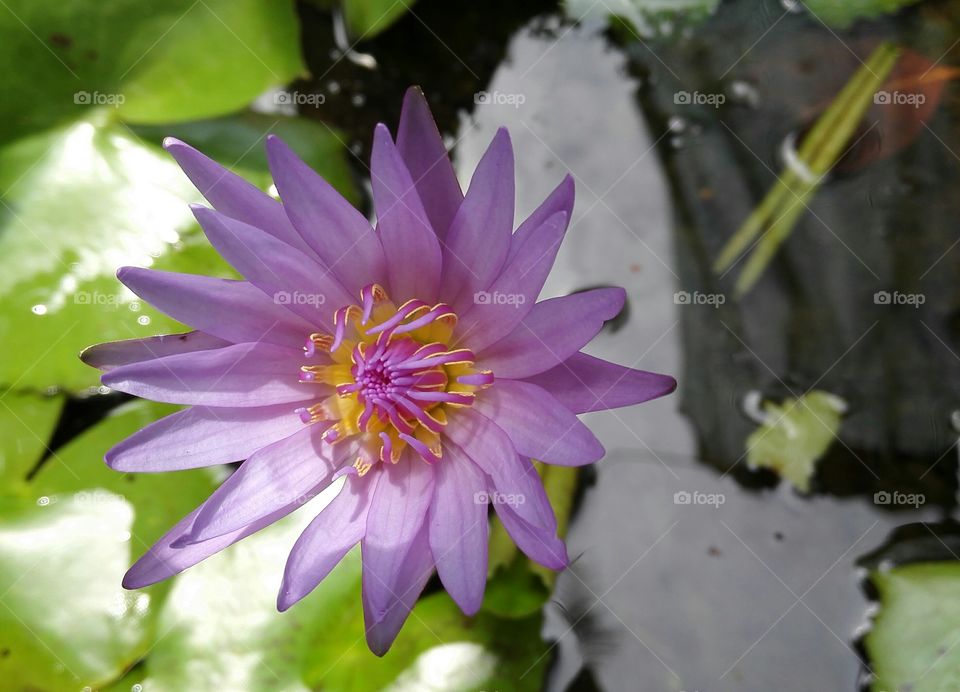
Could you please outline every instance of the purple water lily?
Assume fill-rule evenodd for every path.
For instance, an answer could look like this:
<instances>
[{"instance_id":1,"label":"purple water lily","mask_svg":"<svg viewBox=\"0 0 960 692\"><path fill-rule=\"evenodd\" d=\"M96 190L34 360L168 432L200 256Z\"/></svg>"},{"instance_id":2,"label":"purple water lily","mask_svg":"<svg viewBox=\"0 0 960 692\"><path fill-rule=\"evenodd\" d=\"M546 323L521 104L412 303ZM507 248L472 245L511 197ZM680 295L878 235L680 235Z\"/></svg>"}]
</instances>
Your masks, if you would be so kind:
<instances>
[{"instance_id":1,"label":"purple water lily","mask_svg":"<svg viewBox=\"0 0 960 692\"><path fill-rule=\"evenodd\" d=\"M129 394L190 407L152 424L108 451L106 462L117 471L162 472L245 460L211 497L162 537L126 574L123 586L136 589L167 578L278 520L343 476L341 491L304 531L290 553L277 604L284 611L310 592L357 543L361 544L363 605L369 648L381 655L389 648L433 570L466 615L481 606L487 574L488 509L490 502L515 543L534 561L559 571L569 559L533 461L570 466L598 461L605 450L576 414L636 404L674 391L673 378L616 365L580 352L626 300L623 289L603 288L536 302L567 228L575 194L570 176L514 231L514 160L508 133L498 131L463 195L426 102L418 88L406 94L396 142L383 124L375 129L371 165L376 228L275 136L267 140L269 163L282 204L180 141L169 139L164 144L214 209L196 206L194 212L210 241L245 280L230 280L125 267L118 278L144 300L197 331L96 345L81 356L103 372L102 384Z\"/></svg>"}]
</instances>

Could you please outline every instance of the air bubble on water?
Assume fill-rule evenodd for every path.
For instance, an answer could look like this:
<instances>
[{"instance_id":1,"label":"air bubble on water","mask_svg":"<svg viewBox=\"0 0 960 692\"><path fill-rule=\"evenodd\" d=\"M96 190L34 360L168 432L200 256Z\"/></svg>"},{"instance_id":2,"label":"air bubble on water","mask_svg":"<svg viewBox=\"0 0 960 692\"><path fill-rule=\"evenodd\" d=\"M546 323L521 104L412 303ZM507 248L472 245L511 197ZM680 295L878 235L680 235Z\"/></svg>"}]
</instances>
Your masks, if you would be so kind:
<instances>
[{"instance_id":1,"label":"air bubble on water","mask_svg":"<svg viewBox=\"0 0 960 692\"><path fill-rule=\"evenodd\" d=\"M35 304L31 309L31 313L38 315L43 315L47 314L48 310L46 305L41 304Z\"/></svg>"},{"instance_id":2,"label":"air bubble on water","mask_svg":"<svg viewBox=\"0 0 960 692\"><path fill-rule=\"evenodd\" d=\"M752 108L757 108L760 103L760 94L756 87L752 84L743 80L735 80L730 85L731 95L734 101L748 106Z\"/></svg>"},{"instance_id":3,"label":"air bubble on water","mask_svg":"<svg viewBox=\"0 0 960 692\"><path fill-rule=\"evenodd\" d=\"M141 315L141 316L137 318L137 322L142 326L146 326L150 324L151 320L149 316L145 315Z\"/></svg>"},{"instance_id":4,"label":"air bubble on water","mask_svg":"<svg viewBox=\"0 0 960 692\"><path fill-rule=\"evenodd\" d=\"M37 499L37 505L42 507L50 505L51 499L47 496L42 496Z\"/></svg>"}]
</instances>

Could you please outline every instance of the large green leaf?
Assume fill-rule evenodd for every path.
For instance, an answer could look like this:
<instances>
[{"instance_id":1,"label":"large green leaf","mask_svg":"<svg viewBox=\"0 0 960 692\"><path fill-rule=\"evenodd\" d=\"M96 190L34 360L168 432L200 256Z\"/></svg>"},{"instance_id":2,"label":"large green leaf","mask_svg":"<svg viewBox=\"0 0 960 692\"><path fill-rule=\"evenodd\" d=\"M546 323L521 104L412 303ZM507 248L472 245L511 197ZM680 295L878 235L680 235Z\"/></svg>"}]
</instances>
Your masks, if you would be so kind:
<instances>
[{"instance_id":1,"label":"large green leaf","mask_svg":"<svg viewBox=\"0 0 960 692\"><path fill-rule=\"evenodd\" d=\"M215 486L215 470L204 470L167 474L134 476L111 471L101 461L105 449L173 408L137 401L121 409L50 457L31 483L17 486L0 507L0 651L0 678L8 689L80 689L86 685L95 687L117 678L145 652L156 636L153 616L168 587L162 585L135 592L123 591L120 581L126 569L162 532L206 497Z\"/></svg>"},{"instance_id":2,"label":"large green leaf","mask_svg":"<svg viewBox=\"0 0 960 692\"><path fill-rule=\"evenodd\" d=\"M160 3L146 3L139 0L7 0L0 9L0 62L7 67L0 77L0 141L81 116L83 109L99 104L117 110L127 122L160 122L215 116L241 109L271 85L283 85L302 71L297 23L292 0L170 0Z\"/></svg>"},{"instance_id":3,"label":"large green leaf","mask_svg":"<svg viewBox=\"0 0 960 692\"><path fill-rule=\"evenodd\" d=\"M7 189L0 211L0 333L7 353L0 363L0 385L34 388L56 386L77 390L97 384L97 373L79 362L76 355L85 347L98 342L139 337L180 330L184 327L141 303L114 278L115 270L124 263L194 273L230 276L232 272L203 238L187 206L202 199L169 155L122 126L96 121L83 121L0 148L0 189ZM243 116L209 123L195 123L181 128L184 138L211 143L215 154L229 163L240 161L240 171L263 185L267 182L263 159L246 152L262 148L261 138L270 130L289 137L299 152L342 190L354 197L337 135L325 127L282 117Z\"/></svg>"},{"instance_id":4,"label":"large green leaf","mask_svg":"<svg viewBox=\"0 0 960 692\"><path fill-rule=\"evenodd\" d=\"M878 590L881 606L871 631L864 641L876 676L872 688L875 692L888 692L896 690L915 692L938 692L960 688L960 578L960 561L911 564L873 573L870 578Z\"/></svg>"},{"instance_id":5,"label":"large green leaf","mask_svg":"<svg viewBox=\"0 0 960 692\"><path fill-rule=\"evenodd\" d=\"M115 270L124 263L224 274L226 267L202 239L186 203L201 200L186 178L163 151L141 144L125 129L83 121L62 129L28 138L0 150L0 188L8 190L0 215L0 255L4 271L0 275L0 336L9 350L0 365L0 384L37 388L60 386L74 390L97 383L96 373L79 362L76 356L82 348L100 341L139 337L180 329L177 324L137 301L114 277Z\"/></svg>"},{"instance_id":6,"label":"large green leaf","mask_svg":"<svg viewBox=\"0 0 960 692\"><path fill-rule=\"evenodd\" d=\"M63 404L62 396L43 396L6 391L0 393L0 496L15 492L18 486L26 482L27 474L41 458L59 417Z\"/></svg>"}]
</instances>

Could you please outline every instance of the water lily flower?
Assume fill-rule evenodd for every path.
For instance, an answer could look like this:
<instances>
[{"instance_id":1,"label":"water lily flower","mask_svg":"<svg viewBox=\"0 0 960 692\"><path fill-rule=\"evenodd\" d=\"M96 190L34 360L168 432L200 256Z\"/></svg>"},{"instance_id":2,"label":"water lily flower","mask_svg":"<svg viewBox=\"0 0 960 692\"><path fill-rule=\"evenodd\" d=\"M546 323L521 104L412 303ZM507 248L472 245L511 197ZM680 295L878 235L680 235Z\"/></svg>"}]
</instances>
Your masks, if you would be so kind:
<instances>
[{"instance_id":1,"label":"water lily flower","mask_svg":"<svg viewBox=\"0 0 960 692\"><path fill-rule=\"evenodd\" d=\"M568 176L514 232L514 160L508 133L498 130L463 194L422 92L414 88L405 97L396 141L383 124L374 130L371 169L375 227L275 136L266 141L270 169L282 204L182 142L169 138L164 144L212 207L192 208L211 243L245 280L232 280L125 267L117 277L141 298L196 331L103 344L87 349L82 359L103 371L102 384L139 397L189 406L144 428L106 453L107 465L123 472L164 472L245 460L211 497L163 536L126 574L123 586L136 589L170 577L282 518L341 477L342 489L299 536L286 565L277 606L283 611L308 594L355 545L361 545L363 610L369 647L379 655L388 650L433 571L466 615L477 613L486 582L489 504L519 547L534 561L559 571L569 560L534 462L574 466L598 461L605 450L576 414L636 404L669 393L676 387L671 377L630 369L580 352L625 303L622 288L602 288L536 302L568 225L574 201L574 181Z\"/></svg>"}]
</instances>

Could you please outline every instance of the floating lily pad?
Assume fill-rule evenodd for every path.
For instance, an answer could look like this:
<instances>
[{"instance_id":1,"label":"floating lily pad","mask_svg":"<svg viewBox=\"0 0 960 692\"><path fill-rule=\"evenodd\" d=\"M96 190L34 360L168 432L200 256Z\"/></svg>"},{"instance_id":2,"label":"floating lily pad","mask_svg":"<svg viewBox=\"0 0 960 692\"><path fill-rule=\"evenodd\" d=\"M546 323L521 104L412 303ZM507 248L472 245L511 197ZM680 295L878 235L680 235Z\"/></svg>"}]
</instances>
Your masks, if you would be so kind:
<instances>
[{"instance_id":1,"label":"floating lily pad","mask_svg":"<svg viewBox=\"0 0 960 692\"><path fill-rule=\"evenodd\" d=\"M123 591L120 580L132 561L169 526L200 502L216 486L211 469L171 474L133 476L110 471L101 460L107 447L173 409L140 401L123 408L49 458L31 482L15 486L16 494L6 497L0 508L0 652L0 677L10 689L80 689L86 686L97 687L118 677L144 653L154 639L153 614L167 587L163 585L136 592Z\"/></svg>"},{"instance_id":2,"label":"floating lily pad","mask_svg":"<svg viewBox=\"0 0 960 692\"><path fill-rule=\"evenodd\" d=\"M97 372L81 363L76 354L93 343L178 331L185 328L136 299L113 275L118 267L127 264L191 273L234 276L202 235L187 205L202 199L169 155L120 126L96 120L80 122L0 148L0 188L8 190L5 206L0 207L0 253L5 259L5 270L0 277L0 335L7 355L0 363L0 385L34 388L60 387L75 391L97 384ZM242 157L272 128L291 137L298 150L344 191L352 190L337 135L317 124L295 124L282 116L266 120L251 116L204 125L184 126L184 132L200 132L229 163L238 160L257 182L267 183L263 158Z\"/></svg>"},{"instance_id":3,"label":"floating lily pad","mask_svg":"<svg viewBox=\"0 0 960 692\"><path fill-rule=\"evenodd\" d=\"M872 685L874 692L888 691L935 692L960 688L960 561L911 564L873 573L870 578L878 590L881 607L865 643L876 678Z\"/></svg>"},{"instance_id":4,"label":"floating lily pad","mask_svg":"<svg viewBox=\"0 0 960 692\"><path fill-rule=\"evenodd\" d=\"M811 391L798 399L788 398L781 404L766 402L763 407L765 419L761 426L746 439L747 461L750 466L770 468L802 491L807 491L817 462L830 446L838 432L845 405L839 397L823 391Z\"/></svg>"},{"instance_id":5,"label":"floating lily pad","mask_svg":"<svg viewBox=\"0 0 960 692\"><path fill-rule=\"evenodd\" d=\"M41 458L59 417L63 404L62 396L43 396L31 393L0 392L0 496L14 493L17 487L26 482L26 477L30 470Z\"/></svg>"},{"instance_id":6,"label":"floating lily pad","mask_svg":"<svg viewBox=\"0 0 960 692\"><path fill-rule=\"evenodd\" d=\"M302 72L297 23L292 0L169 0L163 3L145 3L126 0L8 0L0 14L0 63L9 66L0 77L0 141L80 117L87 108L101 106L131 122L164 122L222 115L242 108L271 85L283 85Z\"/></svg>"}]
</instances>

